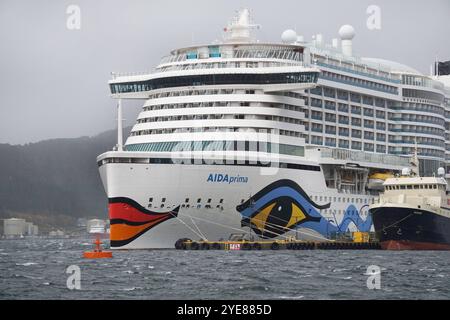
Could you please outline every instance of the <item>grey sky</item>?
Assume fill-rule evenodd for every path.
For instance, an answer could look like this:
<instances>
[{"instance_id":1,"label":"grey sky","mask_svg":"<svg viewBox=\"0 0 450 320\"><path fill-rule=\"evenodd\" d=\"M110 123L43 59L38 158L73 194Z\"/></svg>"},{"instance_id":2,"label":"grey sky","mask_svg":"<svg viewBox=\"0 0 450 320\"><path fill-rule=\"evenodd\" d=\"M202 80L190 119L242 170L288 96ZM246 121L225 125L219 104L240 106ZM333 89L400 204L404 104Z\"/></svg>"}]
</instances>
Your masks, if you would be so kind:
<instances>
[{"instance_id":1,"label":"grey sky","mask_svg":"<svg viewBox=\"0 0 450 320\"><path fill-rule=\"evenodd\" d=\"M321 33L329 44L342 24L349 23L355 27L354 52L360 55L395 60L428 74L430 63L436 58L450 60L450 0L444 0L339 0L290 1L284 0L193 0L189 1L107 0L0 0L0 143L19 144L53 138L92 135L115 127L115 102L110 98L107 84L111 71L137 71L150 70L172 49L196 43L208 43L222 37L222 30L237 8L248 7L255 22L263 26L257 33L258 40L279 41L283 29L292 28L309 40L313 34ZM77 4L81 9L81 30L68 30L66 26L66 9L69 4ZM366 28L366 9L371 3L381 8L381 30L371 31ZM127 125L133 124L142 102L125 102Z\"/></svg>"}]
</instances>

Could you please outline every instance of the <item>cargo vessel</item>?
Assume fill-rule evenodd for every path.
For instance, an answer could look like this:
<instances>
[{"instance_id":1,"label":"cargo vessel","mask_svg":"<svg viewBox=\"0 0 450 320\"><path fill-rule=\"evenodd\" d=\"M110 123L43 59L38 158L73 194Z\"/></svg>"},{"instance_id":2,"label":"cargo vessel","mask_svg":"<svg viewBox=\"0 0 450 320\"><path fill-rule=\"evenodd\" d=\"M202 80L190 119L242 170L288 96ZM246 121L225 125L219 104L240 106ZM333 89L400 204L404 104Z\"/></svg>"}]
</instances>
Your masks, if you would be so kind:
<instances>
[{"instance_id":1,"label":"cargo vessel","mask_svg":"<svg viewBox=\"0 0 450 320\"><path fill-rule=\"evenodd\" d=\"M383 249L392 250L450 250L450 198L446 180L444 176L445 172L443 168L439 168L438 176L422 177L416 175L405 169L402 176L386 179L383 185L385 190L376 203L370 206L369 212L372 216L376 233Z\"/></svg>"}]
</instances>

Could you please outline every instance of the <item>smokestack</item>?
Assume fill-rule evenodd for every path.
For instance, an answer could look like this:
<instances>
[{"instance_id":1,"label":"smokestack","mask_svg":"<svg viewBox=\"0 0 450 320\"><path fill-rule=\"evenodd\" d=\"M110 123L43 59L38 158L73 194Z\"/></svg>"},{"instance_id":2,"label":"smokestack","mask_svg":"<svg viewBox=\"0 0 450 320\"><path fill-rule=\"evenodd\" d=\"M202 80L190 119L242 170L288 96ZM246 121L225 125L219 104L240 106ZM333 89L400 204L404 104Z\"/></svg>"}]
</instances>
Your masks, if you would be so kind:
<instances>
[{"instance_id":1,"label":"smokestack","mask_svg":"<svg viewBox=\"0 0 450 320\"><path fill-rule=\"evenodd\" d=\"M342 52L345 56L349 56L349 57L353 56L352 47L352 40L355 36L355 32L354 28L350 25L343 25L339 30L339 35L341 39L341 42Z\"/></svg>"}]
</instances>

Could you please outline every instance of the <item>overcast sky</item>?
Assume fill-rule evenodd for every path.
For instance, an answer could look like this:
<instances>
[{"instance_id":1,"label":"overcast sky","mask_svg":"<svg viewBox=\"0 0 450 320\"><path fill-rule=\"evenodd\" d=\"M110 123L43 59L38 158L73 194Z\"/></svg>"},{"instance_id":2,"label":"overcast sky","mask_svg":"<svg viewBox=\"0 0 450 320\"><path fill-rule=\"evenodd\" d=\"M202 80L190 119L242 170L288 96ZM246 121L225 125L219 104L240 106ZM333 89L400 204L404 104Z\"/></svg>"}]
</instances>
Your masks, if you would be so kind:
<instances>
[{"instance_id":1,"label":"overcast sky","mask_svg":"<svg viewBox=\"0 0 450 320\"><path fill-rule=\"evenodd\" d=\"M292 28L309 40L313 34L321 33L329 44L342 24L351 24L355 27L354 52L362 56L383 58L400 62L428 74L430 64L436 57L441 60L450 60L450 0L316 0L312 1L292 0L194 0L186 1L164 0L70 0L0 0L0 143L20 144L52 138L90 136L115 127L115 102L110 98L107 84L111 71L137 71L150 70L172 49L198 43L207 43L222 38L222 30L238 8L249 7L253 20L263 27L256 33L258 40L279 42L283 30ZM368 15L365 11L370 4L381 8L381 30L369 30L366 25ZM69 30L66 25L68 17L67 8L71 4L78 5L81 10L80 30ZM143 102L132 101L124 103L127 125L133 124Z\"/></svg>"}]
</instances>

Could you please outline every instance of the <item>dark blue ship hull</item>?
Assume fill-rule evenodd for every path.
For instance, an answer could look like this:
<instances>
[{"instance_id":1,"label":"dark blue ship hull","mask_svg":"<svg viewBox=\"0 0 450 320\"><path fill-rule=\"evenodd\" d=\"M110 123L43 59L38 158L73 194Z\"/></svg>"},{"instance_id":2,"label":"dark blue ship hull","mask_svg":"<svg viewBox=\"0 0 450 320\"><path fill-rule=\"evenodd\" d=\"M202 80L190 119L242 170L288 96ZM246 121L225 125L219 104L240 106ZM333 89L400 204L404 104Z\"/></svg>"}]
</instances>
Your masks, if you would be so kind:
<instances>
[{"instance_id":1,"label":"dark blue ship hull","mask_svg":"<svg viewBox=\"0 0 450 320\"><path fill-rule=\"evenodd\" d=\"M388 207L372 208L369 211L372 216L375 230L383 249L390 250L450 250L450 218L431 212L419 209L410 208Z\"/></svg>"}]
</instances>

